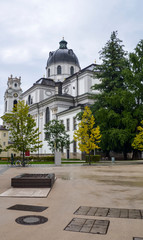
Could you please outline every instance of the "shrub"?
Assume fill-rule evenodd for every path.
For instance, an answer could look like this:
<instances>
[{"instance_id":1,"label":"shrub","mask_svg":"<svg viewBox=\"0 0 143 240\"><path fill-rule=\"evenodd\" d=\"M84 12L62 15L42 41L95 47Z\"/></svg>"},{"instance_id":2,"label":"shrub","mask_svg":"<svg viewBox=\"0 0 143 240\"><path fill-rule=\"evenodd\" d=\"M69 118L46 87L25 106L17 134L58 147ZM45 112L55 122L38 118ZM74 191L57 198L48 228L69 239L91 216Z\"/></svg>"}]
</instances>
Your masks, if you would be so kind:
<instances>
[{"instance_id":1,"label":"shrub","mask_svg":"<svg viewBox=\"0 0 143 240\"><path fill-rule=\"evenodd\" d=\"M1 162L2 161L6 161L10 160L10 157L0 157Z\"/></svg>"},{"instance_id":2,"label":"shrub","mask_svg":"<svg viewBox=\"0 0 143 240\"><path fill-rule=\"evenodd\" d=\"M101 159L101 155L90 155L90 161L93 162L99 162ZM86 155L86 162L89 162L89 155Z\"/></svg>"},{"instance_id":3,"label":"shrub","mask_svg":"<svg viewBox=\"0 0 143 240\"><path fill-rule=\"evenodd\" d=\"M25 159L32 160L36 162L54 162L54 156L50 156L52 155L48 156L38 156L40 157L36 156L33 156L25 157Z\"/></svg>"}]
</instances>

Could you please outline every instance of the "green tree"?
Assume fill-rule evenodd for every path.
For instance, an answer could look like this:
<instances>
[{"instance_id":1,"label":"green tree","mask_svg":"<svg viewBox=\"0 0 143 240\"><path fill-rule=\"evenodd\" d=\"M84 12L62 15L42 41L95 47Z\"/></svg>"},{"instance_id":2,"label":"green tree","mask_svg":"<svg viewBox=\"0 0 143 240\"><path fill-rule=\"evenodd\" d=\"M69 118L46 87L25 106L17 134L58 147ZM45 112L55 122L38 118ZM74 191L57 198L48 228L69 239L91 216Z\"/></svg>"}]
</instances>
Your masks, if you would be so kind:
<instances>
[{"instance_id":1,"label":"green tree","mask_svg":"<svg viewBox=\"0 0 143 240\"><path fill-rule=\"evenodd\" d=\"M63 149L63 147L68 148L70 143L69 136L66 132L64 124L57 120L52 120L45 124L45 131L46 141L47 141L49 146L50 146L51 151L54 153L55 150L61 152Z\"/></svg>"},{"instance_id":2,"label":"green tree","mask_svg":"<svg viewBox=\"0 0 143 240\"><path fill-rule=\"evenodd\" d=\"M99 79L99 84L94 84L93 89L99 92L94 96L95 102L92 108L95 118L96 122L100 127L102 135L101 146L102 150L106 152L106 156L110 157L109 156L110 151L120 152L124 152L124 158L127 159L127 152L130 152L132 148L131 143L136 124L136 120L132 119L133 97L130 91L128 91L126 81L125 82L126 77L125 73L127 68L129 70L129 63L127 58L127 54L123 48L122 42L117 36L117 31L114 31L111 35L110 40L106 44L104 48L100 52L100 58L102 61L102 65L96 65L95 70L95 78Z\"/></svg>"},{"instance_id":3,"label":"green tree","mask_svg":"<svg viewBox=\"0 0 143 240\"><path fill-rule=\"evenodd\" d=\"M131 112L131 117L132 117L130 121L134 122L133 133L133 138L132 138L133 140L138 130L138 126L142 120L143 118L143 73L143 40L140 40L133 52L129 54L129 59L130 67L128 68L124 71L125 75L128 92L132 95L131 99L128 100L130 100ZM139 152L134 148L133 154L133 158L138 158L140 152Z\"/></svg>"},{"instance_id":4,"label":"green tree","mask_svg":"<svg viewBox=\"0 0 143 240\"><path fill-rule=\"evenodd\" d=\"M101 137L100 130L99 126L95 127L95 120L89 107L86 106L82 116L81 122L78 125L78 129L74 131L74 135L73 137L75 141L78 141L78 146L80 150L80 151L84 152L85 151L89 156L89 164L91 164L90 159L90 155L92 150L101 148L99 146L99 145Z\"/></svg>"},{"instance_id":5,"label":"green tree","mask_svg":"<svg viewBox=\"0 0 143 240\"><path fill-rule=\"evenodd\" d=\"M29 106L24 103L24 101L19 101L17 105L17 106L14 107L12 112L11 113L7 113L3 116L2 117L2 121L3 119L4 123L8 128L10 132L10 136L9 137L12 144L11 144L6 148L11 148L16 151L18 152L22 152L22 153L23 158L22 163L24 167L26 162L25 157L25 152L27 151L34 152L38 149L42 147L41 140L40 142L39 137L40 133L38 128L36 128L36 124L35 121L29 113Z\"/></svg>"}]
</instances>

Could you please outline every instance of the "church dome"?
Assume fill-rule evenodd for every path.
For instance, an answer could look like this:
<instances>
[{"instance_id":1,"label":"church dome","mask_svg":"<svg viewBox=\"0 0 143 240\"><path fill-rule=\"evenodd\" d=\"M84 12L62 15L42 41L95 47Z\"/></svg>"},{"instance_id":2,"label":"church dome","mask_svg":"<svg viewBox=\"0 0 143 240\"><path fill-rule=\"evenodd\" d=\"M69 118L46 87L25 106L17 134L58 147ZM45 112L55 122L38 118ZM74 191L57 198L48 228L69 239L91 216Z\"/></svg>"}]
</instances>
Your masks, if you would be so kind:
<instances>
[{"instance_id":1,"label":"church dome","mask_svg":"<svg viewBox=\"0 0 143 240\"><path fill-rule=\"evenodd\" d=\"M68 49L67 47L67 43L64 39L58 44L60 44L59 49L58 49L55 51L49 53L49 57L47 61L47 66L46 66L47 68L54 64L57 64L62 62L65 63L73 64L80 68L79 62L77 57L73 51L72 49Z\"/></svg>"}]
</instances>

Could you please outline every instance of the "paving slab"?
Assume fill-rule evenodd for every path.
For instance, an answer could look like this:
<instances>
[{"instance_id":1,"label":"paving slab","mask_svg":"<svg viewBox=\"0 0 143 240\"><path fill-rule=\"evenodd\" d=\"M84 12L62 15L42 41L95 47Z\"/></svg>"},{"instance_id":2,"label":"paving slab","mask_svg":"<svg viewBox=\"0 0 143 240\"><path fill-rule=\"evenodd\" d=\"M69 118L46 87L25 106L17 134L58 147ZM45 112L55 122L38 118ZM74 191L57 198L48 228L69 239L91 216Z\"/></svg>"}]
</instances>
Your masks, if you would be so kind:
<instances>
[{"instance_id":1,"label":"paving slab","mask_svg":"<svg viewBox=\"0 0 143 240\"><path fill-rule=\"evenodd\" d=\"M35 174L42 173L55 173L57 179L48 196L49 197L0 197L0 240L14 240L18 239L23 240L27 239L34 240L42 239L43 240L61 240L65 239L70 240L76 239L81 240L131 240L134 238L143 238L143 219L122 217L118 218L110 217L105 216L106 214L106 208L117 208L121 210L122 216L127 216L127 211L123 210L142 210L140 211L143 217L143 165L142 163L137 165L126 165L94 166L61 166L57 167L51 166L37 166L25 168L9 168L0 175L0 195L9 189L10 190L11 178L20 174L27 173ZM44 211L39 214L49 220L43 224L38 225L24 225L18 224L14 221L19 217L29 215L28 212L24 212L6 209L17 204L41 206L48 206L48 211ZM97 232L99 229L101 232L100 224L95 225L98 226L89 231L89 225L85 224L86 232L79 232L79 223L76 228L76 232L71 230L75 229L75 223L70 227L71 231L65 231L64 229L71 220L76 217L82 219L103 220L109 220L110 224L106 235L103 234L91 233L91 231ZM80 206L92 207L93 209L89 209L92 215L75 215L73 214ZM104 216L93 215L96 207L104 209ZM27 217L25 221L30 222L32 219ZM37 221L36 214L33 217L33 221ZM138 213L136 212L132 212L135 218ZM104 229L104 225L102 221L102 232Z\"/></svg>"},{"instance_id":2,"label":"paving slab","mask_svg":"<svg viewBox=\"0 0 143 240\"><path fill-rule=\"evenodd\" d=\"M11 188L6 191L0 194L0 197L17 197L21 198L19 197L36 198L46 198L48 195L51 189L49 188L27 188L29 189L25 188Z\"/></svg>"},{"instance_id":3,"label":"paving slab","mask_svg":"<svg viewBox=\"0 0 143 240\"><path fill-rule=\"evenodd\" d=\"M102 217L117 218L121 218L138 219L143 219L143 214L142 216L143 210L141 209L128 209L112 208L108 208L94 207L80 206L74 213L74 214L79 215L96 216Z\"/></svg>"},{"instance_id":4,"label":"paving slab","mask_svg":"<svg viewBox=\"0 0 143 240\"><path fill-rule=\"evenodd\" d=\"M105 234L107 233L110 221L108 220L99 220L101 221L94 219L85 219L77 218L73 218L70 223L66 226L64 230L68 231L79 232L86 233L101 234Z\"/></svg>"}]
</instances>

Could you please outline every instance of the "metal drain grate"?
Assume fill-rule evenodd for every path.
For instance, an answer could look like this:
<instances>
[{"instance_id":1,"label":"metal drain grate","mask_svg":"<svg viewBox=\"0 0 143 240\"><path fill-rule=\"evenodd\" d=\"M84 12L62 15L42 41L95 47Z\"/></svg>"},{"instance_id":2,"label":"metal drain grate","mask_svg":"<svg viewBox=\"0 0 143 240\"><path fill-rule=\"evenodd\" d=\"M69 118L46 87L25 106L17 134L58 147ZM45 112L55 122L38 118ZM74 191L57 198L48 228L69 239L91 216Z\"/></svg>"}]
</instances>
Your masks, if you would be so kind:
<instances>
[{"instance_id":1,"label":"metal drain grate","mask_svg":"<svg viewBox=\"0 0 143 240\"><path fill-rule=\"evenodd\" d=\"M48 207L39 206L27 205L17 204L13 206L12 206L6 209L14 210L27 211L37 212L41 212L48 208Z\"/></svg>"},{"instance_id":2,"label":"metal drain grate","mask_svg":"<svg viewBox=\"0 0 143 240\"><path fill-rule=\"evenodd\" d=\"M133 240L143 240L143 238L135 237L134 236Z\"/></svg>"},{"instance_id":3,"label":"metal drain grate","mask_svg":"<svg viewBox=\"0 0 143 240\"><path fill-rule=\"evenodd\" d=\"M42 224L48 221L48 219L42 216L30 215L26 216L24 216L20 217L15 220L18 224L27 225L35 225Z\"/></svg>"},{"instance_id":4,"label":"metal drain grate","mask_svg":"<svg viewBox=\"0 0 143 240\"><path fill-rule=\"evenodd\" d=\"M113 208L109 208L93 207L81 206L76 210L74 214L79 215L96 216L106 217L121 218L138 219L143 219L143 210L133 209L123 209Z\"/></svg>"},{"instance_id":5,"label":"metal drain grate","mask_svg":"<svg viewBox=\"0 0 143 240\"><path fill-rule=\"evenodd\" d=\"M105 234L107 233L110 221L106 220L97 220L89 219L77 218L73 218L69 224L68 224L64 230L68 231L79 232L87 233L98 234Z\"/></svg>"}]
</instances>

